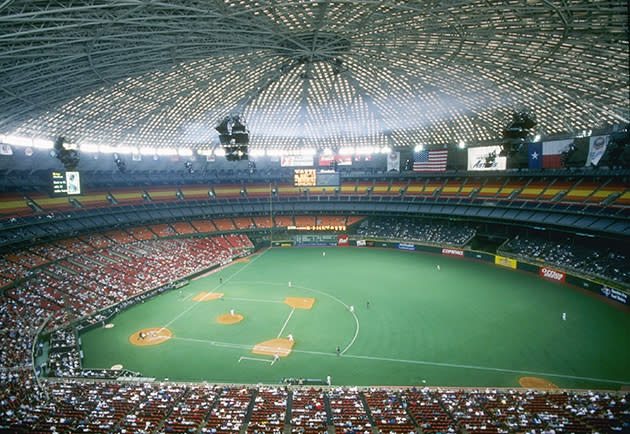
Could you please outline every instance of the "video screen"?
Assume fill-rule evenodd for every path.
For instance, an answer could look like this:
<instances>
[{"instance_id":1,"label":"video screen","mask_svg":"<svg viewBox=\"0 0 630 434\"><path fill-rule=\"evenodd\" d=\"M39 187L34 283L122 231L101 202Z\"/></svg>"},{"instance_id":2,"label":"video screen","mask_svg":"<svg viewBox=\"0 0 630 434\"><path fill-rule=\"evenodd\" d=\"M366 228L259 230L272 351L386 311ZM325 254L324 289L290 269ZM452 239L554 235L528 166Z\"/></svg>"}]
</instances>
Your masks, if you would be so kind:
<instances>
[{"instance_id":1,"label":"video screen","mask_svg":"<svg viewBox=\"0 0 630 434\"><path fill-rule=\"evenodd\" d=\"M77 195L81 195L81 190L80 173L77 171L73 171L59 172L55 171L51 173L52 193L54 196Z\"/></svg>"}]
</instances>

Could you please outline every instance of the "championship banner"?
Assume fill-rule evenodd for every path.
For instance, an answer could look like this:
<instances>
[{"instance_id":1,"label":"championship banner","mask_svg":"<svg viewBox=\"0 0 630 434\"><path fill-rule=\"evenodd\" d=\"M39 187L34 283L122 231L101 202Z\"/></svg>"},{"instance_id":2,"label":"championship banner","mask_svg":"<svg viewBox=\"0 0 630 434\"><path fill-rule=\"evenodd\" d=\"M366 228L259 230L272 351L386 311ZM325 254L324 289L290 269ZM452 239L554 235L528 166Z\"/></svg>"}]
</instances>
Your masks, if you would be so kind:
<instances>
[{"instance_id":1,"label":"championship banner","mask_svg":"<svg viewBox=\"0 0 630 434\"><path fill-rule=\"evenodd\" d=\"M605 153L606 152L609 136L606 135L602 136L594 136L590 137L589 150L588 156L586 160L586 166L591 166L589 165L597 166L599 162Z\"/></svg>"},{"instance_id":2,"label":"championship banner","mask_svg":"<svg viewBox=\"0 0 630 434\"><path fill-rule=\"evenodd\" d=\"M495 263L496 265L500 265L509 268L516 269L517 267L517 261L511 258L504 257L502 256L496 255L495 258Z\"/></svg>"},{"instance_id":3,"label":"championship banner","mask_svg":"<svg viewBox=\"0 0 630 434\"><path fill-rule=\"evenodd\" d=\"M540 276L544 277L544 278L561 282L565 282L566 278L566 276L564 272L563 272L546 267L540 267L539 272Z\"/></svg>"},{"instance_id":4,"label":"championship banner","mask_svg":"<svg viewBox=\"0 0 630 434\"><path fill-rule=\"evenodd\" d=\"M348 235L338 235L337 240L337 246L348 246L349 244L349 239Z\"/></svg>"},{"instance_id":5,"label":"championship banner","mask_svg":"<svg viewBox=\"0 0 630 434\"><path fill-rule=\"evenodd\" d=\"M400 171L400 152L390 152L387 159L387 172L394 171Z\"/></svg>"},{"instance_id":6,"label":"championship banner","mask_svg":"<svg viewBox=\"0 0 630 434\"><path fill-rule=\"evenodd\" d=\"M300 155L296 155L290 156L283 156L281 162L281 167L303 167L314 166L314 161L313 156Z\"/></svg>"},{"instance_id":7,"label":"championship banner","mask_svg":"<svg viewBox=\"0 0 630 434\"><path fill-rule=\"evenodd\" d=\"M481 147L468 147L468 164L467 166L468 170L506 170L507 164L507 157L499 155L501 151L501 146L483 146Z\"/></svg>"},{"instance_id":8,"label":"championship banner","mask_svg":"<svg viewBox=\"0 0 630 434\"><path fill-rule=\"evenodd\" d=\"M448 256L463 257L464 257L464 251L460 249L444 248L442 248L442 255Z\"/></svg>"}]
</instances>

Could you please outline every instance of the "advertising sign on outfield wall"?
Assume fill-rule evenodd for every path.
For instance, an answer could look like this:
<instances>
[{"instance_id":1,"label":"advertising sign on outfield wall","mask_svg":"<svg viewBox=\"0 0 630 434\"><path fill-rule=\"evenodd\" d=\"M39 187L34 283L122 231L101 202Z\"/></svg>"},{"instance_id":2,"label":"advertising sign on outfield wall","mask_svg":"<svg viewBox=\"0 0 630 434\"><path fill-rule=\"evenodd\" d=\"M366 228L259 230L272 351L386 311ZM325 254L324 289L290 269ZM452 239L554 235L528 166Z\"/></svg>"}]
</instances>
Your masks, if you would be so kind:
<instances>
[{"instance_id":1,"label":"advertising sign on outfield wall","mask_svg":"<svg viewBox=\"0 0 630 434\"><path fill-rule=\"evenodd\" d=\"M340 246L348 246L349 244L349 239L348 235L338 235L337 241L337 245Z\"/></svg>"},{"instance_id":2,"label":"advertising sign on outfield wall","mask_svg":"<svg viewBox=\"0 0 630 434\"><path fill-rule=\"evenodd\" d=\"M446 248L442 248L441 253L446 256L464 257L464 251L460 249Z\"/></svg>"},{"instance_id":3,"label":"advertising sign on outfield wall","mask_svg":"<svg viewBox=\"0 0 630 434\"><path fill-rule=\"evenodd\" d=\"M398 243L397 248L403 250L407 250L414 251L416 246L414 244L408 243Z\"/></svg>"},{"instance_id":4,"label":"advertising sign on outfield wall","mask_svg":"<svg viewBox=\"0 0 630 434\"><path fill-rule=\"evenodd\" d=\"M356 246L359 247L365 247L367 245L366 240L357 240L356 242Z\"/></svg>"},{"instance_id":5,"label":"advertising sign on outfield wall","mask_svg":"<svg viewBox=\"0 0 630 434\"><path fill-rule=\"evenodd\" d=\"M629 301L628 298L628 294L625 293L606 286L602 286L600 290L601 294L611 299L627 305Z\"/></svg>"},{"instance_id":6,"label":"advertising sign on outfield wall","mask_svg":"<svg viewBox=\"0 0 630 434\"><path fill-rule=\"evenodd\" d=\"M516 269L517 267L517 261L511 258L504 257L502 256L496 255L495 258L495 263L496 265L500 265L509 268Z\"/></svg>"},{"instance_id":7,"label":"advertising sign on outfield wall","mask_svg":"<svg viewBox=\"0 0 630 434\"><path fill-rule=\"evenodd\" d=\"M540 267L539 272L540 276L544 277L544 278L561 282L565 282L566 278L566 276L564 272L552 269L553 268L545 267Z\"/></svg>"}]
</instances>

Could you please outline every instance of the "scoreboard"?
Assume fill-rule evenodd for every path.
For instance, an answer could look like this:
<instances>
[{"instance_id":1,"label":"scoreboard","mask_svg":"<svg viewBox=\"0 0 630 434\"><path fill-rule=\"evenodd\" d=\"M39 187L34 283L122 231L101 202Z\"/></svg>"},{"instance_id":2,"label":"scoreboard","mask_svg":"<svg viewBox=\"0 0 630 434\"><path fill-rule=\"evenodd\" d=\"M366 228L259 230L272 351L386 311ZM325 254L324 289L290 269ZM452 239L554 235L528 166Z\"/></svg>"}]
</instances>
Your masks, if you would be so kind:
<instances>
[{"instance_id":1,"label":"scoreboard","mask_svg":"<svg viewBox=\"0 0 630 434\"><path fill-rule=\"evenodd\" d=\"M294 187L311 187L317 185L316 178L316 169L294 169Z\"/></svg>"},{"instance_id":2,"label":"scoreboard","mask_svg":"<svg viewBox=\"0 0 630 434\"><path fill-rule=\"evenodd\" d=\"M327 186L336 187L340 186L340 176L338 172L332 171L324 171L311 168L298 168L294 170L294 187L311 187L320 186L329 187Z\"/></svg>"},{"instance_id":3,"label":"scoreboard","mask_svg":"<svg viewBox=\"0 0 630 434\"><path fill-rule=\"evenodd\" d=\"M81 193L80 175L78 171L71 171L61 172L53 171L51 175L52 193L55 196L76 195L80 195Z\"/></svg>"}]
</instances>

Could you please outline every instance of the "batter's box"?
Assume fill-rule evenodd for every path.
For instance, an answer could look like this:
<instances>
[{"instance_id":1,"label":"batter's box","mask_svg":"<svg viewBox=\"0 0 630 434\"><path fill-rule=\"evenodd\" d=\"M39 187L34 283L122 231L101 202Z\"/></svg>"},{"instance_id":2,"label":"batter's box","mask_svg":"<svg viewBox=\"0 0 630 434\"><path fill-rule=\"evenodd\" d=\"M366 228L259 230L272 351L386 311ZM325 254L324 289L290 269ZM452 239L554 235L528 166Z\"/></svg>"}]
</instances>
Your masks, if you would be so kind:
<instances>
[{"instance_id":1,"label":"batter's box","mask_svg":"<svg viewBox=\"0 0 630 434\"><path fill-rule=\"evenodd\" d=\"M314 298L292 297L285 297L284 303L294 308L299 309L305 309L307 310L312 308L314 304L315 300Z\"/></svg>"},{"instance_id":2,"label":"batter's box","mask_svg":"<svg viewBox=\"0 0 630 434\"><path fill-rule=\"evenodd\" d=\"M280 357L287 357L291 352L291 350L295 342L285 338L275 338L255 345L251 352L255 354L272 356L277 355Z\"/></svg>"}]
</instances>

